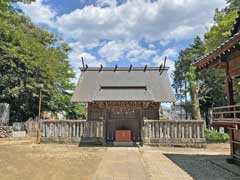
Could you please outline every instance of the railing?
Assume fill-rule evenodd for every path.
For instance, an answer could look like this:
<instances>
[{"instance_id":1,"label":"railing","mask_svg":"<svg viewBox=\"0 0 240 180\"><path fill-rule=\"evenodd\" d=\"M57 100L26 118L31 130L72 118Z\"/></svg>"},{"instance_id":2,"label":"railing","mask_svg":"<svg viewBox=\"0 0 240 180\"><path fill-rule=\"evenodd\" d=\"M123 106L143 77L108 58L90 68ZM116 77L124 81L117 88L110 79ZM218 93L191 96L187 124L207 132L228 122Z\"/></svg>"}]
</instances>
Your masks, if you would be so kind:
<instances>
[{"instance_id":1,"label":"railing","mask_svg":"<svg viewBox=\"0 0 240 180\"><path fill-rule=\"evenodd\" d=\"M204 121L200 120L146 120L144 121L143 132L143 137L144 141L150 144L154 144L155 143L173 145L188 146L201 147L205 146L205 142L204 127Z\"/></svg>"},{"instance_id":2,"label":"railing","mask_svg":"<svg viewBox=\"0 0 240 180\"><path fill-rule=\"evenodd\" d=\"M42 137L46 139L53 139L57 140L62 139L68 140L84 138L102 138L103 136L103 121L96 121L76 120L42 120L41 123Z\"/></svg>"},{"instance_id":3,"label":"railing","mask_svg":"<svg viewBox=\"0 0 240 180\"><path fill-rule=\"evenodd\" d=\"M231 106L228 106L216 107L212 109L212 121L239 121L240 123L240 105L235 105Z\"/></svg>"}]
</instances>

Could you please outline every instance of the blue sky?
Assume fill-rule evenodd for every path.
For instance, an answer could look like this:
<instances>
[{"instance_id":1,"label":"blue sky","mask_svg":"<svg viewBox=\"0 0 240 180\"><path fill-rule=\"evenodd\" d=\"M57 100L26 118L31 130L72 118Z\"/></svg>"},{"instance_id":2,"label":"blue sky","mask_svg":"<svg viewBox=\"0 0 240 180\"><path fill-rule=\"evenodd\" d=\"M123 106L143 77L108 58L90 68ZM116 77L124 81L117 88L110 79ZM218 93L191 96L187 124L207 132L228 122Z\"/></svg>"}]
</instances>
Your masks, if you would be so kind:
<instances>
[{"instance_id":1,"label":"blue sky","mask_svg":"<svg viewBox=\"0 0 240 180\"><path fill-rule=\"evenodd\" d=\"M127 66L132 63L135 66L142 66L147 63L150 66L158 66L162 63L164 56L168 57L167 65L171 67L169 74L174 70L174 62L178 56L178 52L189 45L193 40L196 35L202 36L213 24L213 16L216 8L222 8L226 5L224 0L129 0L35 0L37 1L28 5L20 3L18 5L26 15L30 17L35 24L51 31L63 38L70 45L72 49L69 53L69 60L78 77L80 73L78 68L81 66L81 56L89 66L98 66L102 64L105 66L113 66L117 64L120 66Z\"/></svg>"}]
</instances>

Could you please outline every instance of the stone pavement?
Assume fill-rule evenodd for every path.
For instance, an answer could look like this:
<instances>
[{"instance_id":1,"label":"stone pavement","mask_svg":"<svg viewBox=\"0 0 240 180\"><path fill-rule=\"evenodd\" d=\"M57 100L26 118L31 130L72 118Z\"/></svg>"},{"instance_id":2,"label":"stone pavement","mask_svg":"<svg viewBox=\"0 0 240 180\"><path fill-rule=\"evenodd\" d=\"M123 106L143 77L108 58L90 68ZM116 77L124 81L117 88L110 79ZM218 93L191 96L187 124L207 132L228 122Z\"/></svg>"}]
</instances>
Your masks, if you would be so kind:
<instances>
[{"instance_id":1,"label":"stone pavement","mask_svg":"<svg viewBox=\"0 0 240 180\"><path fill-rule=\"evenodd\" d=\"M155 180L159 179L163 180L172 180L176 179L178 180L182 179L187 180L192 178L170 160L159 152L155 152L144 150L140 150L137 148L116 147L112 147L107 150L93 178L95 180Z\"/></svg>"},{"instance_id":2,"label":"stone pavement","mask_svg":"<svg viewBox=\"0 0 240 180\"><path fill-rule=\"evenodd\" d=\"M141 153L149 173L151 176L151 180L192 180L193 178L184 171L160 152L143 150Z\"/></svg>"}]
</instances>

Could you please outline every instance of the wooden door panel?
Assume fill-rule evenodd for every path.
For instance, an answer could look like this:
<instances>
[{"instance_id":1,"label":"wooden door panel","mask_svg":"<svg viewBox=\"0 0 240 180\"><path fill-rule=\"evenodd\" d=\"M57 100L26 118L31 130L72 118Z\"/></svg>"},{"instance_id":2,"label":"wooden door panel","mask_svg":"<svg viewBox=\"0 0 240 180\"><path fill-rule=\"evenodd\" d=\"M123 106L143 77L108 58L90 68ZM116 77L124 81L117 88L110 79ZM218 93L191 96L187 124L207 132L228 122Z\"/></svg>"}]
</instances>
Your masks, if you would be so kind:
<instances>
[{"instance_id":1,"label":"wooden door panel","mask_svg":"<svg viewBox=\"0 0 240 180\"><path fill-rule=\"evenodd\" d=\"M111 109L109 113L109 117L107 121L107 132L106 130L107 140L110 141L114 141L115 137L115 131L118 130L131 130L131 137L133 141L140 141L140 114L139 110L129 109Z\"/></svg>"}]
</instances>

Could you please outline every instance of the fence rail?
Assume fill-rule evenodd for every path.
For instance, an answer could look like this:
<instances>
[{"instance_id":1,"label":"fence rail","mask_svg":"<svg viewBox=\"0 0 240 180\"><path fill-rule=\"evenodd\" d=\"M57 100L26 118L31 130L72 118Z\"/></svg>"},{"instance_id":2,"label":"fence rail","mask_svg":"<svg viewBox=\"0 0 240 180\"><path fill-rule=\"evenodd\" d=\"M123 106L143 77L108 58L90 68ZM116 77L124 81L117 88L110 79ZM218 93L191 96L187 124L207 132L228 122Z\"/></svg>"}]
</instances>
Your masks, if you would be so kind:
<instances>
[{"instance_id":1,"label":"fence rail","mask_svg":"<svg viewBox=\"0 0 240 180\"><path fill-rule=\"evenodd\" d=\"M141 137L144 144L161 145L175 145L182 146L201 147L205 147L204 126L204 121L188 120L144 120L144 123L142 127L142 133ZM60 120L56 121L45 120L41 120L40 125L42 132L42 141L49 142L81 142L87 140L89 144L89 142L97 142L99 145L99 142L104 143L104 121L77 120Z\"/></svg>"},{"instance_id":2,"label":"fence rail","mask_svg":"<svg viewBox=\"0 0 240 180\"><path fill-rule=\"evenodd\" d=\"M146 143L150 144L154 144L154 143L171 145L188 146L201 147L205 146L204 125L204 121L196 120L146 120L144 121L143 132L143 138Z\"/></svg>"},{"instance_id":3,"label":"fence rail","mask_svg":"<svg viewBox=\"0 0 240 180\"><path fill-rule=\"evenodd\" d=\"M70 141L74 140L78 141L83 138L103 138L103 121L96 121L76 120L56 120L52 121L46 120L42 120L41 122L42 136L43 139L49 139L59 141Z\"/></svg>"},{"instance_id":4,"label":"fence rail","mask_svg":"<svg viewBox=\"0 0 240 180\"><path fill-rule=\"evenodd\" d=\"M228 106L216 107L212 109L212 122L225 121L227 122L232 121L239 122L240 124L240 105L231 105L233 106Z\"/></svg>"}]
</instances>

